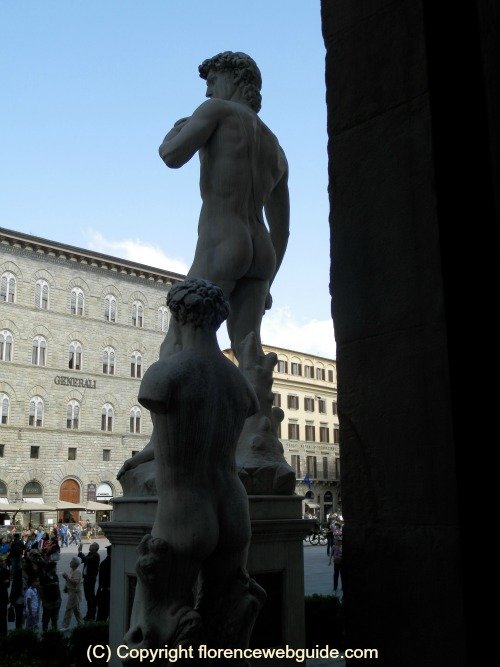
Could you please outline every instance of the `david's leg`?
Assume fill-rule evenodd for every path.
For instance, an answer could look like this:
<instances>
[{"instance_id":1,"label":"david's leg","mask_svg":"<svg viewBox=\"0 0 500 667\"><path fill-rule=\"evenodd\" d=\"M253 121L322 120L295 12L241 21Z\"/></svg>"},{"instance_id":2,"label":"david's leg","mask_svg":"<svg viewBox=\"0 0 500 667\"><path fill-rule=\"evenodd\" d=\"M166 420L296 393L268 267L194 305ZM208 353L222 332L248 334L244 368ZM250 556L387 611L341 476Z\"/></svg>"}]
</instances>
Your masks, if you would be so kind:
<instances>
[{"instance_id":1,"label":"david's leg","mask_svg":"<svg viewBox=\"0 0 500 667\"><path fill-rule=\"evenodd\" d=\"M232 348L238 359L239 346L250 332L254 332L259 348L261 344L260 332L262 319L265 311L265 303L269 288L269 281L252 278L242 278L236 284L229 298L230 312L227 321L227 328Z\"/></svg>"}]
</instances>

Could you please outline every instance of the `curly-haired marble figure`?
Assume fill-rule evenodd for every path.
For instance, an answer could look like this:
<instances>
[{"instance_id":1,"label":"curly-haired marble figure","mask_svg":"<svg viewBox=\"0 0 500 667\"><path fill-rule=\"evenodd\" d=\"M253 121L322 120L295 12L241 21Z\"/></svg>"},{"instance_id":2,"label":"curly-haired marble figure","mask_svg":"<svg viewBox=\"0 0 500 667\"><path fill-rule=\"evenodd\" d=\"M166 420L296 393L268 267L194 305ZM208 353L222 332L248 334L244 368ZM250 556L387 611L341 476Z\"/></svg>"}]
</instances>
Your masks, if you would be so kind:
<instances>
[{"instance_id":1,"label":"curly-haired marble figure","mask_svg":"<svg viewBox=\"0 0 500 667\"><path fill-rule=\"evenodd\" d=\"M261 74L255 62L245 53L227 51L206 60L199 67L200 76L206 80L208 100L199 106L190 117L179 119L165 137L158 153L169 168L178 168L186 164L198 151L200 159L200 189L202 201L198 230L198 240L192 265L187 276L207 279L221 287L230 304L227 326L232 348L239 359L239 346L249 333L254 332L256 341L260 344L260 328L265 309L271 307L270 288L284 256L289 234L288 164L285 155L276 137L257 115L261 104ZM173 334L168 334L163 346L173 346Z\"/></svg>"},{"instance_id":2,"label":"curly-haired marble figure","mask_svg":"<svg viewBox=\"0 0 500 667\"><path fill-rule=\"evenodd\" d=\"M228 304L221 289L205 280L189 279L172 287L167 301L177 325L179 349L153 363L144 375L139 394L139 402L150 411L154 425L154 435L150 444L140 453L126 462L119 475L154 457L158 505L152 532L139 545L137 567L138 579L130 627L124 641L130 647L148 647L171 646L201 642L211 645L246 646L248 642L255 618L265 597L264 591L249 578L245 568L251 534L247 493L236 472L235 451L238 437L246 419L258 410L258 399L250 383L219 349L215 332L228 314ZM192 596L196 584L197 590L196 602Z\"/></svg>"}]
</instances>

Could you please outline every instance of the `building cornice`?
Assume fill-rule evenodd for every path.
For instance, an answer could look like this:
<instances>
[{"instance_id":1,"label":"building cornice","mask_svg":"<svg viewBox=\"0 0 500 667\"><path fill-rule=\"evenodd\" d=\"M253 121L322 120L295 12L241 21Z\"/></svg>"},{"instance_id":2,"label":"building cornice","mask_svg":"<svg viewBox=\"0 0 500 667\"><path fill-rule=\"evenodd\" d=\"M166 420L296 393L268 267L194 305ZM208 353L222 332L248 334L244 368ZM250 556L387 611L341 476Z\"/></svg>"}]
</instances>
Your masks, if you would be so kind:
<instances>
[{"instance_id":1,"label":"building cornice","mask_svg":"<svg viewBox=\"0 0 500 667\"><path fill-rule=\"evenodd\" d=\"M184 280L185 276L172 272L96 252L22 233L0 227L0 245L14 251L43 255L44 261L50 260L54 262L72 262L91 270L107 270L120 274L124 277L130 277L158 283L171 283Z\"/></svg>"}]
</instances>

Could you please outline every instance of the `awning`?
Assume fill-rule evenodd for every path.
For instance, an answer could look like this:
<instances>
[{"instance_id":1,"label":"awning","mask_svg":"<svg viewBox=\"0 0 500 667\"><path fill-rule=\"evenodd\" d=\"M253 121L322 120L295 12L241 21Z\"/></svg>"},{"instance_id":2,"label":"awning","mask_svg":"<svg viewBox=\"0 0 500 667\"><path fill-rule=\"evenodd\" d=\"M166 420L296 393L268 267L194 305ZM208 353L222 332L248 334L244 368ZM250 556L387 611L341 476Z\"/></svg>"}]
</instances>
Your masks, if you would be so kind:
<instances>
[{"instance_id":1,"label":"awning","mask_svg":"<svg viewBox=\"0 0 500 667\"><path fill-rule=\"evenodd\" d=\"M320 507L320 505L307 499L306 498L305 503L309 508L315 509L319 509Z\"/></svg>"},{"instance_id":2,"label":"awning","mask_svg":"<svg viewBox=\"0 0 500 667\"><path fill-rule=\"evenodd\" d=\"M38 498L32 498L28 500L23 500L23 502L10 505L16 507L16 511L24 512L26 511L33 512L56 511L56 506L49 504L44 504L43 499L40 503Z\"/></svg>"},{"instance_id":3,"label":"awning","mask_svg":"<svg viewBox=\"0 0 500 667\"><path fill-rule=\"evenodd\" d=\"M83 504L72 503L72 502L61 500L57 500L54 504L57 509L61 511L66 510L85 510L85 505Z\"/></svg>"},{"instance_id":4,"label":"awning","mask_svg":"<svg viewBox=\"0 0 500 667\"><path fill-rule=\"evenodd\" d=\"M86 511L109 511L113 510L113 506L111 504L107 504L94 501L89 501L85 503L86 507Z\"/></svg>"}]
</instances>

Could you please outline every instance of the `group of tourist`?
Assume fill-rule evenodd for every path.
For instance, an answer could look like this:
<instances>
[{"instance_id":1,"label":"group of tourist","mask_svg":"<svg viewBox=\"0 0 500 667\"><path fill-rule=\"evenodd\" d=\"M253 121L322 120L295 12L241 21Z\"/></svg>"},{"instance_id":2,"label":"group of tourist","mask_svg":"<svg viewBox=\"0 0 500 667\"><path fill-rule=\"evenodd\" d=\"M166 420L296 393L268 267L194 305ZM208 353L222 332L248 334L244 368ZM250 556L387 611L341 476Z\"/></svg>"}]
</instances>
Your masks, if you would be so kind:
<instances>
[{"instance_id":1,"label":"group of tourist","mask_svg":"<svg viewBox=\"0 0 500 667\"><path fill-rule=\"evenodd\" d=\"M15 623L15 628L40 629L45 632L50 628L58 630L59 614L63 599L61 592L61 582L57 569L60 554L61 524L49 533L43 530L19 532L2 537L0 545L0 635L6 635L9 622ZM106 621L109 616L111 546L106 546L107 556L101 561L98 542L89 545L88 553L84 554L82 544L79 540L77 556L71 559L68 571L61 575L64 581L63 594L67 594L66 605L61 630L67 630L74 614L77 623L81 624L85 621ZM86 616L82 617L80 605L84 594L87 604Z\"/></svg>"},{"instance_id":2,"label":"group of tourist","mask_svg":"<svg viewBox=\"0 0 500 667\"><path fill-rule=\"evenodd\" d=\"M333 587L334 595L337 595L339 580L339 575L341 578L342 566L342 541L343 519L340 514L333 514L328 517L326 530L327 542L327 556L329 559L328 565L333 564Z\"/></svg>"}]
</instances>

